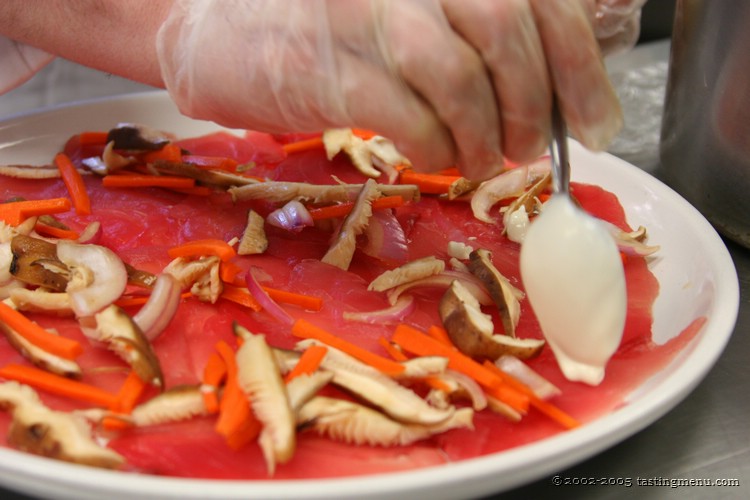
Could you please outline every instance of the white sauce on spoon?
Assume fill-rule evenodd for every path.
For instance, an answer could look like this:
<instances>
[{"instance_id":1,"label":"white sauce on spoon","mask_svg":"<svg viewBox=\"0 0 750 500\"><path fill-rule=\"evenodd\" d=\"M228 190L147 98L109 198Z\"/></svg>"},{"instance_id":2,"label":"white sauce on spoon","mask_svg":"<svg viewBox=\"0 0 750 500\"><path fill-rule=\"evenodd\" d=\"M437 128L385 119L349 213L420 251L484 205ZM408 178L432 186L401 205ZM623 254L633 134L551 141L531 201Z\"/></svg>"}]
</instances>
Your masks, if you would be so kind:
<instances>
[{"instance_id":1,"label":"white sauce on spoon","mask_svg":"<svg viewBox=\"0 0 750 500\"><path fill-rule=\"evenodd\" d=\"M531 224L523 242L520 258L521 273L528 298L540 323L544 335L554 354L563 373L570 380L597 386L604 378L606 364L619 346L623 332L627 306L626 286L622 263L616 244L606 229L600 227L602 223L576 207L566 195L554 194L544 206L542 214Z\"/></svg>"}]
</instances>

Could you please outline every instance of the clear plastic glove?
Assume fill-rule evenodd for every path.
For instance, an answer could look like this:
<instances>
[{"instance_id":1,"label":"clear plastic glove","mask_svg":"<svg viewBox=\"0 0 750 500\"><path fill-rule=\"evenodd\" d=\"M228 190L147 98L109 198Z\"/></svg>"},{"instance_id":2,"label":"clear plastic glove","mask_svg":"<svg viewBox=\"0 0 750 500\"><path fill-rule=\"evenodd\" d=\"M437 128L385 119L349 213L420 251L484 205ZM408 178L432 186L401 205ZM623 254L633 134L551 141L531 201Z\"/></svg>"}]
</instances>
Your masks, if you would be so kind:
<instances>
[{"instance_id":1,"label":"clear plastic glove","mask_svg":"<svg viewBox=\"0 0 750 500\"><path fill-rule=\"evenodd\" d=\"M596 0L596 9L594 26L595 30L595 35L604 54L609 55L620 52L626 51L633 47L637 40L640 32L640 21L641 9L647 0Z\"/></svg>"},{"instance_id":2,"label":"clear plastic glove","mask_svg":"<svg viewBox=\"0 0 750 500\"><path fill-rule=\"evenodd\" d=\"M592 28L594 1L518 0L177 0L159 33L157 47L165 85L182 112L195 118L212 120L230 127L270 131L315 131L330 127L353 126L370 129L392 139L417 168L430 171L457 164L466 177L483 180L499 172L505 158L524 162L543 152L549 136L552 82L571 132L590 149L604 149L623 123L617 98L608 80Z\"/></svg>"}]
</instances>

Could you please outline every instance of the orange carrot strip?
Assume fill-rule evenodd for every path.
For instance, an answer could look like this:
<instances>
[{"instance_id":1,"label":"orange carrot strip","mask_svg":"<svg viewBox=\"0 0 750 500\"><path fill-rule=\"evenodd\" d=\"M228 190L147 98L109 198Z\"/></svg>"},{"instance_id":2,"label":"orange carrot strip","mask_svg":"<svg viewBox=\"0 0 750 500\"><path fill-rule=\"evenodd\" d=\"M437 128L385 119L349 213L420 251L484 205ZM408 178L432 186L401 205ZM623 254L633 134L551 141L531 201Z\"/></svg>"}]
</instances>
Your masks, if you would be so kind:
<instances>
[{"instance_id":1,"label":"orange carrot strip","mask_svg":"<svg viewBox=\"0 0 750 500\"><path fill-rule=\"evenodd\" d=\"M443 194L447 193L452 183L459 179L461 176L421 173L410 170L403 170L400 174L400 183L405 184L414 184L418 186L420 192L428 194Z\"/></svg>"},{"instance_id":2,"label":"orange carrot strip","mask_svg":"<svg viewBox=\"0 0 750 500\"><path fill-rule=\"evenodd\" d=\"M321 207L309 208L308 211L314 220L318 220L330 218L338 218L347 216L351 211L355 202L344 202L338 204ZM404 205L403 197L396 195L391 196L384 196L373 201L371 205L373 209L377 209L396 208Z\"/></svg>"},{"instance_id":3,"label":"orange carrot strip","mask_svg":"<svg viewBox=\"0 0 750 500\"><path fill-rule=\"evenodd\" d=\"M318 297L310 296L278 289L262 286L263 290L276 302L285 304L294 305L306 310L316 311L320 311L324 301Z\"/></svg>"},{"instance_id":4,"label":"orange carrot strip","mask_svg":"<svg viewBox=\"0 0 750 500\"><path fill-rule=\"evenodd\" d=\"M36 222L35 229L38 233L55 238L62 239L77 240L80 236L80 234L72 230L68 230L52 226L40 222Z\"/></svg>"},{"instance_id":5,"label":"orange carrot strip","mask_svg":"<svg viewBox=\"0 0 750 500\"><path fill-rule=\"evenodd\" d=\"M292 334L297 337L302 338L309 338L318 340L332 347L340 350L371 366L388 375L399 375L404 371L405 367L396 362L373 353L363 348L353 344L322 329L303 319L297 319L292 327Z\"/></svg>"},{"instance_id":6,"label":"orange carrot strip","mask_svg":"<svg viewBox=\"0 0 750 500\"><path fill-rule=\"evenodd\" d=\"M210 169L221 170L235 173L240 162L231 158L225 157L220 157L196 155L182 155L182 162L204 169Z\"/></svg>"},{"instance_id":7,"label":"orange carrot strip","mask_svg":"<svg viewBox=\"0 0 750 500\"><path fill-rule=\"evenodd\" d=\"M579 426L580 422L553 404L538 397L528 386L511 375L503 371L493 363L485 360L484 366L495 373L512 386L525 394L529 397L530 405L557 422L566 428L571 429Z\"/></svg>"},{"instance_id":8,"label":"orange carrot strip","mask_svg":"<svg viewBox=\"0 0 750 500\"><path fill-rule=\"evenodd\" d=\"M61 176L70 195L73 206L79 215L89 215L91 212L91 203L82 177L68 156L63 153L58 153L54 158L54 163L60 172Z\"/></svg>"},{"instance_id":9,"label":"orange carrot strip","mask_svg":"<svg viewBox=\"0 0 750 500\"><path fill-rule=\"evenodd\" d=\"M428 329L427 334L431 337L450 347L455 347L446 330L438 325L433 325Z\"/></svg>"},{"instance_id":10,"label":"orange carrot strip","mask_svg":"<svg viewBox=\"0 0 750 500\"><path fill-rule=\"evenodd\" d=\"M208 413L213 414L218 413L219 409L218 389L222 382L226 379L227 373L227 367L222 357L217 352L213 352L209 357L204 368L202 380L202 393L204 404Z\"/></svg>"},{"instance_id":11,"label":"orange carrot strip","mask_svg":"<svg viewBox=\"0 0 750 500\"><path fill-rule=\"evenodd\" d=\"M118 402L118 406L117 410L122 413L129 414L143 394L148 385L133 371L131 371L123 383L117 395Z\"/></svg>"},{"instance_id":12,"label":"orange carrot strip","mask_svg":"<svg viewBox=\"0 0 750 500\"><path fill-rule=\"evenodd\" d=\"M328 347L317 345L311 345L303 352L294 368L288 372L285 378L286 383L301 375L309 375L315 372L319 367L328 351Z\"/></svg>"},{"instance_id":13,"label":"orange carrot strip","mask_svg":"<svg viewBox=\"0 0 750 500\"><path fill-rule=\"evenodd\" d=\"M223 240L215 239L192 240L186 243L169 249L168 254L171 258L186 257L198 257L212 255L218 256L221 260L225 262L236 256L236 252L233 247Z\"/></svg>"},{"instance_id":14,"label":"orange carrot strip","mask_svg":"<svg viewBox=\"0 0 750 500\"><path fill-rule=\"evenodd\" d=\"M189 178L172 176L150 175L143 175L136 174L132 175L107 175L102 178L102 186L109 188L125 188L148 187L157 187L183 189L187 189L195 187L195 179Z\"/></svg>"},{"instance_id":15,"label":"orange carrot strip","mask_svg":"<svg viewBox=\"0 0 750 500\"><path fill-rule=\"evenodd\" d=\"M3 302L0 302L0 320L27 340L36 346L52 354L68 359L74 359L83 352L83 348L80 343L75 340L54 334L43 328Z\"/></svg>"},{"instance_id":16,"label":"orange carrot strip","mask_svg":"<svg viewBox=\"0 0 750 500\"><path fill-rule=\"evenodd\" d=\"M238 449L258 435L261 426L254 415L249 401L239 386L237 379L237 368L234 350L225 342L221 341L215 346L225 364L227 373L223 394L219 404L219 415L215 427L216 432L223 436L227 444L233 449Z\"/></svg>"},{"instance_id":17,"label":"orange carrot strip","mask_svg":"<svg viewBox=\"0 0 750 500\"><path fill-rule=\"evenodd\" d=\"M164 161L177 163L182 161L182 151L180 147L174 144L169 143L159 150L148 152L144 154L143 159L144 163L153 163L160 160Z\"/></svg>"},{"instance_id":18,"label":"orange carrot strip","mask_svg":"<svg viewBox=\"0 0 750 500\"><path fill-rule=\"evenodd\" d=\"M394 360L399 362L408 361L409 358L391 342L384 337L380 337L378 340L379 344L383 347ZM451 392L451 387L437 376L429 376L422 379L422 380L433 389L437 389L447 393Z\"/></svg>"},{"instance_id":19,"label":"orange carrot strip","mask_svg":"<svg viewBox=\"0 0 750 500\"><path fill-rule=\"evenodd\" d=\"M84 146L87 145L107 145L108 132L100 131L86 131L78 134L79 143Z\"/></svg>"},{"instance_id":20,"label":"orange carrot strip","mask_svg":"<svg viewBox=\"0 0 750 500\"><path fill-rule=\"evenodd\" d=\"M28 200L0 203L0 219L10 225L16 226L29 217L44 215L50 215L69 211L72 205L70 199L66 198L53 198L51 199Z\"/></svg>"},{"instance_id":21,"label":"orange carrot strip","mask_svg":"<svg viewBox=\"0 0 750 500\"><path fill-rule=\"evenodd\" d=\"M228 284L224 284L223 290L220 296L224 299L231 301L249 308L254 311L260 311L262 308L246 287L244 288L235 286Z\"/></svg>"},{"instance_id":22,"label":"orange carrot strip","mask_svg":"<svg viewBox=\"0 0 750 500\"><path fill-rule=\"evenodd\" d=\"M241 449L246 445L256 439L262 428L261 424L251 411L249 418L243 422L242 426L236 429L226 437L226 443L231 449L236 451Z\"/></svg>"},{"instance_id":23,"label":"orange carrot strip","mask_svg":"<svg viewBox=\"0 0 750 500\"><path fill-rule=\"evenodd\" d=\"M448 384L436 376L429 376L424 378L424 382L432 388L435 389L440 390L446 393L452 393L452 388Z\"/></svg>"},{"instance_id":24,"label":"orange carrot strip","mask_svg":"<svg viewBox=\"0 0 750 500\"><path fill-rule=\"evenodd\" d=\"M9 364L0 368L0 377L17 381L48 392L54 394L112 409L117 409L118 399L116 395L95 386L61 376L30 366L14 364Z\"/></svg>"},{"instance_id":25,"label":"orange carrot strip","mask_svg":"<svg viewBox=\"0 0 750 500\"><path fill-rule=\"evenodd\" d=\"M134 426L132 423L125 420L116 416L107 415L102 418L100 423L102 427L106 430L111 431L121 431L126 430Z\"/></svg>"},{"instance_id":26,"label":"orange carrot strip","mask_svg":"<svg viewBox=\"0 0 750 500\"><path fill-rule=\"evenodd\" d=\"M399 362L406 361L409 359L405 354L392 343L384 337L380 337L378 340L379 343L394 360Z\"/></svg>"},{"instance_id":27,"label":"orange carrot strip","mask_svg":"<svg viewBox=\"0 0 750 500\"><path fill-rule=\"evenodd\" d=\"M288 155L302 152L320 149L324 149L324 144L321 136L285 144L282 147L283 151Z\"/></svg>"},{"instance_id":28,"label":"orange carrot strip","mask_svg":"<svg viewBox=\"0 0 750 500\"><path fill-rule=\"evenodd\" d=\"M441 170L437 172L438 175L461 176L461 173L458 168L454 166L455 167L449 167Z\"/></svg>"},{"instance_id":29,"label":"orange carrot strip","mask_svg":"<svg viewBox=\"0 0 750 500\"><path fill-rule=\"evenodd\" d=\"M446 345L411 326L400 324L396 328L391 340L406 350L420 356L436 355L448 358L450 368L462 373L476 380L487 392L501 400L518 411L525 412L528 406L528 396L504 384L502 379L495 374L456 349Z\"/></svg>"},{"instance_id":30,"label":"orange carrot strip","mask_svg":"<svg viewBox=\"0 0 750 500\"><path fill-rule=\"evenodd\" d=\"M378 135L376 132L369 130L357 128L352 128L351 130L353 135L360 138L364 140L368 140L377 135Z\"/></svg>"},{"instance_id":31,"label":"orange carrot strip","mask_svg":"<svg viewBox=\"0 0 750 500\"><path fill-rule=\"evenodd\" d=\"M237 284L238 286L242 286L245 280L238 276L243 272L243 269L235 263L227 261L220 262L219 272L220 278L224 283Z\"/></svg>"}]
</instances>

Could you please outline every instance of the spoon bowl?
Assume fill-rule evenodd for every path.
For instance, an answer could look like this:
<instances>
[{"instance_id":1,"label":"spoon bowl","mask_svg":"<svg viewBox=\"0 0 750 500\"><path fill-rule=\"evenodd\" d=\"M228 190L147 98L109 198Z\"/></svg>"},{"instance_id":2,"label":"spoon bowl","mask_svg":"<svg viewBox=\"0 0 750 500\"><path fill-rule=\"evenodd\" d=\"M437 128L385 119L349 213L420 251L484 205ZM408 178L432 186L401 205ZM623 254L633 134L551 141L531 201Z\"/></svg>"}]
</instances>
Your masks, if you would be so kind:
<instances>
[{"instance_id":1,"label":"spoon bowl","mask_svg":"<svg viewBox=\"0 0 750 500\"><path fill-rule=\"evenodd\" d=\"M597 386L604 378L606 363L619 346L624 328L627 305L624 271L616 243L603 223L586 213L573 202L569 188L570 167L568 157L566 127L556 104L553 109L553 135L550 147L553 194L529 228L521 247L520 262L521 277L529 301L540 324L542 332L566 378Z\"/></svg>"}]
</instances>

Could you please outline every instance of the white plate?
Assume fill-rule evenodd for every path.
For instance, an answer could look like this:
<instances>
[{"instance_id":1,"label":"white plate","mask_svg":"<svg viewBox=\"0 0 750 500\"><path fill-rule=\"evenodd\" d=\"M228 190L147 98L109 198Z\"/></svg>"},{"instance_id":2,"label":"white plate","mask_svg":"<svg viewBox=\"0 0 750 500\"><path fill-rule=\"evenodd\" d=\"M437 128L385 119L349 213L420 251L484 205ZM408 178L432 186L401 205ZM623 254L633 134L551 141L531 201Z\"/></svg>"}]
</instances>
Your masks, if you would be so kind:
<instances>
[{"instance_id":1,"label":"white plate","mask_svg":"<svg viewBox=\"0 0 750 500\"><path fill-rule=\"evenodd\" d=\"M716 232L696 210L672 190L634 166L606 154L592 154L573 142L570 149L574 180L598 184L618 195L632 226L644 225L649 229L649 242L663 247L652 268L662 286L654 310L654 339L661 343L682 331L695 318L702 315L709 317L701 333L674 362L631 395L630 404L583 427L531 444L493 455L415 471L345 479L290 481L245 481L189 480L124 474L63 463L0 448L0 484L31 495L55 498L125 498L294 498L440 498L475 497L513 488L573 465L636 433L674 407L701 381L719 357L734 328L739 306L738 279L730 256ZM215 124L192 121L180 115L163 92L151 92L66 106L11 119L0 124L0 164L26 163L35 164L48 163L69 136L78 131L107 129L119 122L138 122L188 137L217 130Z\"/></svg>"}]
</instances>

